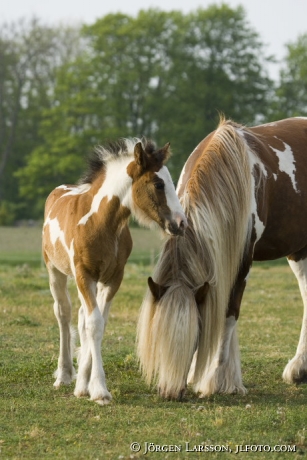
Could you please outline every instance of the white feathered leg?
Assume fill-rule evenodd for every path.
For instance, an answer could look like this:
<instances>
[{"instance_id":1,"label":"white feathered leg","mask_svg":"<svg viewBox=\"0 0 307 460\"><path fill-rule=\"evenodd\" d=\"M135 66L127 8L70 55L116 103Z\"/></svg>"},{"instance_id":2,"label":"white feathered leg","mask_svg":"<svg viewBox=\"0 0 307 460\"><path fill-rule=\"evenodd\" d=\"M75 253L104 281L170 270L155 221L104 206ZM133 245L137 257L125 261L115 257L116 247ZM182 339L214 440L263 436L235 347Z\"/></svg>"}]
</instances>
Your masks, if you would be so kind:
<instances>
[{"instance_id":1,"label":"white feathered leg","mask_svg":"<svg viewBox=\"0 0 307 460\"><path fill-rule=\"evenodd\" d=\"M76 279L79 281L78 286L79 295L82 305L79 311L79 330L81 345L80 355L78 362L79 366L75 392L75 396L82 396L89 393L91 399L102 405L108 403L112 398L106 387L105 373L103 367L101 352L101 346L105 325L105 320L97 304L97 300L95 296L96 290L96 283L84 277L80 277ZM87 303L92 306L96 305L90 313Z\"/></svg>"},{"instance_id":2,"label":"white feathered leg","mask_svg":"<svg viewBox=\"0 0 307 460\"><path fill-rule=\"evenodd\" d=\"M195 382L195 391L202 397L208 396L215 393L239 393L244 395L247 391L242 382L242 379L239 348L237 333L237 322L234 316L232 316L226 319L225 331L221 346L218 355L206 369L201 379L197 382ZM190 372L190 381L191 379L191 371ZM193 362L191 368L192 371Z\"/></svg>"}]
</instances>

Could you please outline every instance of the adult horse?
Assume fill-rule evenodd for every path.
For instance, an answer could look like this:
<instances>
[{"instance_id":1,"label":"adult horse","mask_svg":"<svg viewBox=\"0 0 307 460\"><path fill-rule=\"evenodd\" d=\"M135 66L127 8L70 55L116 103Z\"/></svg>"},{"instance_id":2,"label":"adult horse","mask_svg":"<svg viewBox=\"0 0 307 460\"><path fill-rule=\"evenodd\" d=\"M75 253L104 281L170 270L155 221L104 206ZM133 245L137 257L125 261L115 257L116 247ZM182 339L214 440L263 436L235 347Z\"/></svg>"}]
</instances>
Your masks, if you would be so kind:
<instances>
[{"instance_id":1,"label":"adult horse","mask_svg":"<svg viewBox=\"0 0 307 460\"><path fill-rule=\"evenodd\" d=\"M182 205L188 219L188 227L183 239L171 238L166 241L152 279L148 279L149 287L142 306L138 327L138 353L142 370L148 382L155 378L162 395L169 398L180 398L188 381L194 384L194 389L202 396L218 393L246 392L242 382L237 333L237 324L242 296L253 260L263 261L287 256L290 266L297 278L304 304L304 315L300 338L295 357L287 364L283 374L284 380L289 383L305 381L307 374L307 147L307 118L292 118L251 128L247 128L230 121L221 120L217 129L206 137L193 151L183 169L177 190Z\"/></svg>"},{"instance_id":2,"label":"adult horse","mask_svg":"<svg viewBox=\"0 0 307 460\"><path fill-rule=\"evenodd\" d=\"M71 383L75 375L72 359L71 334L70 326L71 318L71 304L67 289L67 279L69 275L75 278L81 305L79 310L78 327L81 344L78 361L78 373L74 394L78 397L87 395L101 405L108 403L111 398L106 386L101 354L101 343L112 299L120 286L123 277L124 267L132 249L132 242L128 226L128 220L131 213L142 224L150 226L156 223L170 235L182 235L186 226L186 220L167 167L164 165L170 154L169 143L161 149L156 149L153 143L145 140L121 140L104 148L97 149L95 156L91 159L89 170L77 185L64 185L56 188L48 197L45 209L45 220L43 230L43 254L49 274L50 287L54 300L54 311L58 321L60 332L60 351L54 387Z\"/></svg>"}]
</instances>

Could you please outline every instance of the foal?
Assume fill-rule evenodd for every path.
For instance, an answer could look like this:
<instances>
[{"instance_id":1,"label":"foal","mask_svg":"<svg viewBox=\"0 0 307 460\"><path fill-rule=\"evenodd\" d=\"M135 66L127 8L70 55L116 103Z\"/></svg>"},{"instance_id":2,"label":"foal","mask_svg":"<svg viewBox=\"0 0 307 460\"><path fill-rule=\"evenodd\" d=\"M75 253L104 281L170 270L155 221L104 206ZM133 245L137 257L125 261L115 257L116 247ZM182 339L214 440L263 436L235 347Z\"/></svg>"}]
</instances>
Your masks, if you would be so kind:
<instances>
[{"instance_id":1,"label":"foal","mask_svg":"<svg viewBox=\"0 0 307 460\"><path fill-rule=\"evenodd\" d=\"M111 395L107 389L101 354L101 343L112 299L119 288L123 277L124 268L132 248L132 242L127 222L131 213L141 224L152 226L155 222L169 235L182 235L186 226L186 219L178 199L168 170L164 164L168 159L170 154L169 144L157 150L151 141L141 140L121 140L105 148L98 148L90 163L89 171L77 185L63 185L53 190L46 201L43 234L43 255L49 274L50 288L54 301L54 311L58 321L60 332L60 350L54 386L58 388L61 384L70 384L75 377L72 359L71 334L71 303L67 288L67 276L73 276L77 286L81 306L79 310L78 327L81 346L78 361L78 374L74 393L77 397L89 395L91 399L102 405L111 401Z\"/></svg>"}]
</instances>

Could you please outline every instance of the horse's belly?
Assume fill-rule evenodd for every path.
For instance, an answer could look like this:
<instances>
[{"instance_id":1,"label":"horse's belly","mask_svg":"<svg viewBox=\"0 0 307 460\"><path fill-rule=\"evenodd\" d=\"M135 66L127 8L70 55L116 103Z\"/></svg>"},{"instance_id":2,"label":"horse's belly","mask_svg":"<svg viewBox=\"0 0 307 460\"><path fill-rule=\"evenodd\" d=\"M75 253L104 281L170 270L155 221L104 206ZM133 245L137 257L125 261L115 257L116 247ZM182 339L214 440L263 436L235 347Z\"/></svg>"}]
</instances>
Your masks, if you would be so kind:
<instances>
[{"instance_id":1,"label":"horse's belly","mask_svg":"<svg viewBox=\"0 0 307 460\"><path fill-rule=\"evenodd\" d=\"M281 258L286 257L299 251L307 245L307 233L301 233L297 234L293 234L293 236L287 235L280 239L277 234L276 236L271 238L267 238L263 237L255 244L254 251L253 260L258 261L273 260Z\"/></svg>"}]
</instances>

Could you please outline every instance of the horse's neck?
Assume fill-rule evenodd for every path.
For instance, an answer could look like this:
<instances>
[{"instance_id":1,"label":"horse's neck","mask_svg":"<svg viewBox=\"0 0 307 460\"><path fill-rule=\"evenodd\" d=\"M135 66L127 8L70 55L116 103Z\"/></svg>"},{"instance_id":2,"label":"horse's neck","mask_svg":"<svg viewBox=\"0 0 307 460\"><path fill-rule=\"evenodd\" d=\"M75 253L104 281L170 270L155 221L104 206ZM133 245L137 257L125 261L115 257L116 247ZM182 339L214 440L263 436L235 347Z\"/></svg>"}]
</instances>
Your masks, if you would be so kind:
<instances>
[{"instance_id":1,"label":"horse's neck","mask_svg":"<svg viewBox=\"0 0 307 460\"><path fill-rule=\"evenodd\" d=\"M103 196L108 196L109 200L114 196L118 197L121 204L125 206L130 208L130 200L131 194L132 178L128 175L127 171L127 167L130 162L131 164L132 158L130 157L124 157L115 161L111 161L106 167L106 170L104 176L103 181L100 182L100 191Z\"/></svg>"},{"instance_id":2,"label":"horse's neck","mask_svg":"<svg viewBox=\"0 0 307 460\"><path fill-rule=\"evenodd\" d=\"M131 158L125 156L125 158L110 162L106 167L105 171L98 177L97 177L88 193L91 198L91 205L89 211L80 219L79 224L86 224L87 220L93 215L97 219L104 221L107 219L111 221L116 215L116 221L124 219L126 221L131 212L131 208L132 192L131 194L132 179L127 173L127 165L131 162Z\"/></svg>"}]
</instances>

